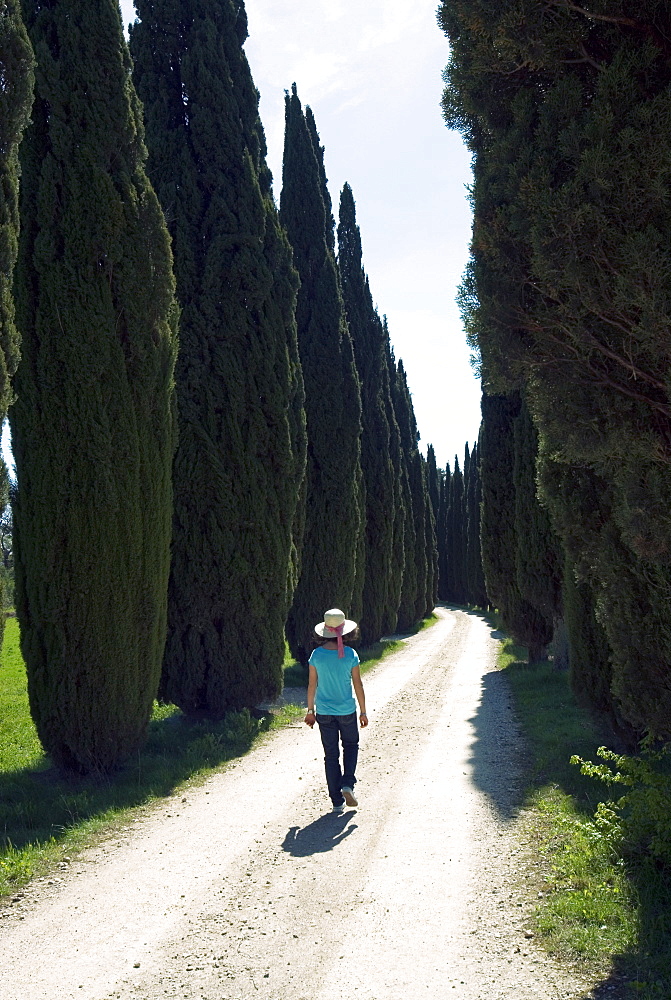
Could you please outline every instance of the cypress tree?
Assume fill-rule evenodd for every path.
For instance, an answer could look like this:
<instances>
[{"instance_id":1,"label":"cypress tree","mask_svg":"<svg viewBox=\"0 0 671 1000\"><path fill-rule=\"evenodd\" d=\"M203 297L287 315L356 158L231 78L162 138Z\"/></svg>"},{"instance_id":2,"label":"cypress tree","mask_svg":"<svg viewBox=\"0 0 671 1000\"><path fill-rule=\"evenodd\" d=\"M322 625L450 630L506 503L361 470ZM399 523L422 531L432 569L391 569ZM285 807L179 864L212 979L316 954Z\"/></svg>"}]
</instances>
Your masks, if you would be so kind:
<instances>
[{"instance_id":1,"label":"cypress tree","mask_svg":"<svg viewBox=\"0 0 671 1000\"><path fill-rule=\"evenodd\" d=\"M579 699L590 707L611 715L614 721L618 721L612 696L612 670L609 657L610 650L604 630L596 616L596 606L593 590L585 578L577 578L572 558L568 554L565 558L563 593L562 599L568 640L571 687Z\"/></svg>"},{"instance_id":2,"label":"cypress tree","mask_svg":"<svg viewBox=\"0 0 671 1000\"><path fill-rule=\"evenodd\" d=\"M444 0L439 18L453 45L444 103L447 121L464 131L475 157L473 254L462 297L467 328L480 352L485 386L496 393L523 389L544 445L538 465L565 546L575 537L574 561L589 563L588 578L612 653L612 693L631 724L659 735L669 733L669 706L659 694L670 690L671 662L668 621L671 538L671 396L668 373L671 356L666 303L669 294L671 211L666 195L671 169L667 131L658 125L670 116L669 11L654 0L632 9L622 1L609 6L607 18L570 3L557 8L556 17L531 19L522 0L474 0L466 5ZM608 499L603 521L588 552L590 512L581 506L585 523L574 530L575 498L557 480L583 481L586 471ZM544 464L562 464L562 476Z\"/></svg>"},{"instance_id":3,"label":"cypress tree","mask_svg":"<svg viewBox=\"0 0 671 1000\"><path fill-rule=\"evenodd\" d=\"M325 178L322 152L311 117L307 121L294 85L286 100L286 125L280 217L288 233L301 283L296 310L299 350L305 378L308 445L306 497L306 518L299 580L287 625L287 637L293 655L304 662L307 657L307 645L317 617L328 607L337 606L357 615L363 581L361 562L364 502L361 462L361 396L351 337L348 329L336 261L333 252L333 226L329 201L325 204Z\"/></svg>"},{"instance_id":4,"label":"cypress tree","mask_svg":"<svg viewBox=\"0 0 671 1000\"><path fill-rule=\"evenodd\" d=\"M468 540L468 490L471 473L471 458L469 446L466 441L464 453L463 490L461 509L461 538L460 557L462 597L463 603L468 604L470 600L468 577L468 564L467 560Z\"/></svg>"},{"instance_id":5,"label":"cypress tree","mask_svg":"<svg viewBox=\"0 0 671 1000\"><path fill-rule=\"evenodd\" d=\"M427 487L432 510L435 519L437 519L440 505L440 478L435 455L435 451L431 443L427 447L426 469Z\"/></svg>"},{"instance_id":6,"label":"cypress tree","mask_svg":"<svg viewBox=\"0 0 671 1000\"><path fill-rule=\"evenodd\" d=\"M433 575L432 564L436 547L435 530L431 522L427 489L422 458L418 446L419 436L403 363L398 361L393 393L394 405L399 426L405 475L403 479L404 500L403 505L406 511L405 534L405 564L398 618L398 628L404 630L412 627L422 618L433 609Z\"/></svg>"},{"instance_id":7,"label":"cypress tree","mask_svg":"<svg viewBox=\"0 0 671 1000\"><path fill-rule=\"evenodd\" d=\"M19 335L16 328L12 282L18 247L19 219L19 144L28 120L33 97L34 71L33 53L17 0L7 0L0 16L0 66L2 70L3 85L0 89L0 367L0 426L4 421L8 407L12 399L11 379L16 370L19 357Z\"/></svg>"},{"instance_id":8,"label":"cypress tree","mask_svg":"<svg viewBox=\"0 0 671 1000\"><path fill-rule=\"evenodd\" d=\"M405 539L407 515L407 477L405 470L400 431L396 414L393 395L393 387L395 383L396 363L390 342L386 318L383 318L385 363L383 369L383 397L385 401L385 409L390 435L390 444L389 449L393 472L393 506L390 516L393 523L392 549L390 561L386 570L387 593L382 625L382 635L393 633L397 626L406 558Z\"/></svg>"},{"instance_id":9,"label":"cypress tree","mask_svg":"<svg viewBox=\"0 0 671 1000\"><path fill-rule=\"evenodd\" d=\"M430 493L428 462L420 455L420 465L422 477L422 485L424 497L424 547L426 555L426 579L423 610L419 613L421 618L429 617L433 612L438 597L437 593L438 581L438 551L436 521Z\"/></svg>"},{"instance_id":10,"label":"cypress tree","mask_svg":"<svg viewBox=\"0 0 671 1000\"><path fill-rule=\"evenodd\" d=\"M607 480L587 468L577 468L556 461L541 451L545 446L541 438L540 487L573 566L576 579L589 586L597 620L606 638L608 652L603 651L599 629L596 639L580 640L582 648L596 648L601 651L590 659L582 659L572 668L574 687L588 697L597 696L596 707L609 712L619 721L640 733L649 732L662 738L671 736L671 695L666 679L671 656L671 640L668 627L671 583L667 569L652 562L633 559L624 547L613 514L612 489ZM609 699L604 695L610 686Z\"/></svg>"},{"instance_id":11,"label":"cypress tree","mask_svg":"<svg viewBox=\"0 0 671 1000\"><path fill-rule=\"evenodd\" d=\"M388 402L384 395L390 391L386 371L386 332L374 307L367 278L363 269L360 231L356 221L354 200L350 186L346 183L341 194L338 233L338 259L346 314L354 349L357 370L361 381L362 415L362 431L361 460L365 490L365 569L361 623L361 639L365 646L375 641L383 634L389 586L388 576L393 550L395 490L394 473L390 452L390 431L388 419Z\"/></svg>"},{"instance_id":12,"label":"cypress tree","mask_svg":"<svg viewBox=\"0 0 671 1000\"><path fill-rule=\"evenodd\" d=\"M18 324L23 336L22 360L17 373L17 401L12 410L12 436L19 488L15 507L16 599L32 714L43 745L59 766L83 771L110 768L142 742L156 691L164 647L171 511L171 465L174 448L173 389L176 315L169 237L158 202L146 175L141 109L130 81L130 61L115 0L51 0L47 3L28 1L23 9L37 59L35 106L22 148L21 233L16 274Z\"/></svg>"},{"instance_id":13,"label":"cypress tree","mask_svg":"<svg viewBox=\"0 0 671 1000\"><path fill-rule=\"evenodd\" d=\"M438 469L433 445L428 444L427 449L427 456L425 464L425 470L428 498L433 523L434 539L434 549L431 567L433 606L438 599L440 564L440 552L442 545L442 541L440 537L441 527L440 522L441 502L443 471Z\"/></svg>"},{"instance_id":14,"label":"cypress tree","mask_svg":"<svg viewBox=\"0 0 671 1000\"><path fill-rule=\"evenodd\" d=\"M469 603L484 608L488 604L482 565L480 546L480 517L481 495L480 457L478 445L474 445L470 458L466 503L467 507L467 560L466 577Z\"/></svg>"},{"instance_id":15,"label":"cypress tree","mask_svg":"<svg viewBox=\"0 0 671 1000\"><path fill-rule=\"evenodd\" d=\"M2 69L3 85L0 89L0 428L3 425L12 396L11 379L15 373L19 357L19 335L16 327L12 282L18 247L19 217L19 165L18 152L20 140L27 122L33 96L34 64L32 48L20 12L18 0L7 0L0 16L0 65ZM0 460L0 517L5 512L9 500L9 479L5 463ZM3 586L0 581L0 648L4 633L5 617L2 611L5 596Z\"/></svg>"},{"instance_id":16,"label":"cypress tree","mask_svg":"<svg viewBox=\"0 0 671 1000\"><path fill-rule=\"evenodd\" d=\"M539 501L537 493L536 472L536 462L538 449L538 436L526 403L522 398L519 412L514 425L514 448L515 456L513 474L515 490L515 517L517 544L515 564L518 589L523 598L536 607L552 629L561 616L561 594L564 571L564 558L560 542L551 525L547 510Z\"/></svg>"},{"instance_id":17,"label":"cypress tree","mask_svg":"<svg viewBox=\"0 0 671 1000\"><path fill-rule=\"evenodd\" d=\"M450 601L449 564L448 560L449 540L448 520L449 514L449 502L452 476L449 462L445 469L441 485L440 507L437 531L438 555L438 595L441 600Z\"/></svg>"},{"instance_id":18,"label":"cypress tree","mask_svg":"<svg viewBox=\"0 0 671 1000\"><path fill-rule=\"evenodd\" d=\"M540 612L521 595L517 582L516 563L518 542L515 521L514 452L514 422L519 413L520 403L518 394L507 397L485 394L482 399L481 462L482 481L481 546L483 568L489 600L500 612L504 622L518 641L529 647L529 662L541 659L545 647L552 637L552 626Z\"/></svg>"},{"instance_id":19,"label":"cypress tree","mask_svg":"<svg viewBox=\"0 0 671 1000\"><path fill-rule=\"evenodd\" d=\"M454 467L450 479L450 489L447 513L447 585L448 600L458 604L466 604L467 597L465 591L464 532L464 480L457 455L455 456Z\"/></svg>"},{"instance_id":20,"label":"cypress tree","mask_svg":"<svg viewBox=\"0 0 671 1000\"><path fill-rule=\"evenodd\" d=\"M174 465L175 503L167 640L160 695L188 712L215 716L275 697L281 689L285 621L293 591L292 536L304 467L303 389L298 357L294 314L297 278L273 202L256 92L243 48L248 30L243 0L137 0L138 22L130 29L136 83L146 111L150 175L165 209L173 236L178 295L183 309L177 375L179 443Z\"/></svg>"},{"instance_id":21,"label":"cypress tree","mask_svg":"<svg viewBox=\"0 0 671 1000\"><path fill-rule=\"evenodd\" d=\"M418 572L417 553L418 545L415 504L411 485L409 456L416 443L416 434L413 434L408 406L410 401L407 392L407 386L401 384L399 373L401 362L397 363L392 386L392 395L395 413L399 429L401 454L400 459L400 477L401 503L404 514L404 523L403 544L404 554L402 582L396 627L402 631L412 628L416 623L416 611L418 588Z\"/></svg>"}]
</instances>

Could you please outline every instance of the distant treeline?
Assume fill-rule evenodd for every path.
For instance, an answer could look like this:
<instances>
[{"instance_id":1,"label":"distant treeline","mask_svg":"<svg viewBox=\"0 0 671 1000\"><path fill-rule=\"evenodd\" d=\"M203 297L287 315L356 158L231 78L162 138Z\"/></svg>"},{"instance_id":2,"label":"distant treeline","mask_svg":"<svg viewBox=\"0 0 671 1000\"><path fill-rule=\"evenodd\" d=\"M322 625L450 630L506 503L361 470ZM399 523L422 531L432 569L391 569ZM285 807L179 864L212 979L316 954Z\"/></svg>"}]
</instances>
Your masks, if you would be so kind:
<instances>
[{"instance_id":1,"label":"distant treeline","mask_svg":"<svg viewBox=\"0 0 671 1000\"><path fill-rule=\"evenodd\" d=\"M633 735L671 738L671 198L671 10L657 1L529 4L523 0L443 0L438 17L451 46L443 105L447 123L462 132L474 156L474 226L470 265L460 293L469 339L479 355L485 396L479 454L482 477L482 552L488 594L515 635L539 653L563 621L574 688Z\"/></svg>"},{"instance_id":2,"label":"distant treeline","mask_svg":"<svg viewBox=\"0 0 671 1000\"><path fill-rule=\"evenodd\" d=\"M405 371L391 350L386 322L376 312L365 272L352 192L347 184L341 194L337 240L318 131L310 108L302 109L295 86L287 96L283 183L279 212L273 198L257 96L243 48L248 28L243 0L139 0L127 47L116 0L7 1L0 22L0 175L0 417L9 409L18 483L14 511L16 598L33 717L42 743L58 766L78 771L109 770L142 742L156 693L191 714L218 717L280 694L286 637L294 655L305 662L314 623L332 605L359 621L364 643L413 625L433 609L437 583L435 520Z\"/></svg>"}]
</instances>

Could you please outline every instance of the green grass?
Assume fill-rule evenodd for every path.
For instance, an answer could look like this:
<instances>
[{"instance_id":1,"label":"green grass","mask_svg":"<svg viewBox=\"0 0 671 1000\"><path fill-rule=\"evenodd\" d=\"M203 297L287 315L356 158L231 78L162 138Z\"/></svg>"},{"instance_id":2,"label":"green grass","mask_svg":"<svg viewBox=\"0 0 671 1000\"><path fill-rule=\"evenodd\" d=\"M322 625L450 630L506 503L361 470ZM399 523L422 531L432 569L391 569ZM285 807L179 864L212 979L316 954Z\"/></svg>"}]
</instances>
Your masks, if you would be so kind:
<instances>
[{"instance_id":1,"label":"green grass","mask_svg":"<svg viewBox=\"0 0 671 1000\"><path fill-rule=\"evenodd\" d=\"M605 983L618 989L617 997L638 997L642 1000L668 1000L671 995L671 874L646 856L620 857L592 820L598 800L607 798L606 786L584 775L569 760L573 754L595 761L598 746L614 742L612 735L604 731L576 703L570 691L567 673L554 670L551 664L525 664L520 650L508 640L503 643L499 661L512 687L518 717L529 746L529 786L525 803L528 828L535 851L544 858L545 884L541 886L544 896L536 911L537 937L553 955L586 963L603 975Z\"/></svg>"},{"instance_id":2,"label":"green grass","mask_svg":"<svg viewBox=\"0 0 671 1000\"><path fill-rule=\"evenodd\" d=\"M128 819L129 811L180 791L188 783L196 783L224 763L247 752L259 735L269 728L286 723L297 711L291 705L276 715L256 719L247 711L229 714L223 722L191 722L174 707L156 704L145 747L126 766L108 778L67 779L56 772L42 751L28 710L25 670L20 653L17 620L8 619L0 669L0 896L17 890L21 885L56 861L78 849Z\"/></svg>"}]
</instances>

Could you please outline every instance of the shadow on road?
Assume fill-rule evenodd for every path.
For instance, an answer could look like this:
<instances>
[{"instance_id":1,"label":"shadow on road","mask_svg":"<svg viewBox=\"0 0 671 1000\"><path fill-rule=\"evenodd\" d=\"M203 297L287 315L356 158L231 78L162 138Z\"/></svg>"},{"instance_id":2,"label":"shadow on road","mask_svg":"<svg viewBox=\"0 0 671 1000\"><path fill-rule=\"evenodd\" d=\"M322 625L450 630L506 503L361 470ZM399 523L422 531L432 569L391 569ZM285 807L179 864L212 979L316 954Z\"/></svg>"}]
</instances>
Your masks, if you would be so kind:
<instances>
[{"instance_id":1,"label":"shadow on road","mask_svg":"<svg viewBox=\"0 0 671 1000\"><path fill-rule=\"evenodd\" d=\"M320 817L303 828L295 826L290 828L282 844L282 849L295 857L305 857L320 853L324 853L336 847L347 837L357 829L357 823L347 826L354 814L350 812L339 815L331 813Z\"/></svg>"},{"instance_id":2,"label":"shadow on road","mask_svg":"<svg viewBox=\"0 0 671 1000\"><path fill-rule=\"evenodd\" d=\"M523 741L513 713L510 691L507 682L499 671L485 674L482 681L482 699L476 715L469 720L475 731L475 738L471 747L470 761L472 769L472 780L476 787L486 795L501 817L512 820L523 803L525 778L524 769L525 754Z\"/></svg>"}]
</instances>

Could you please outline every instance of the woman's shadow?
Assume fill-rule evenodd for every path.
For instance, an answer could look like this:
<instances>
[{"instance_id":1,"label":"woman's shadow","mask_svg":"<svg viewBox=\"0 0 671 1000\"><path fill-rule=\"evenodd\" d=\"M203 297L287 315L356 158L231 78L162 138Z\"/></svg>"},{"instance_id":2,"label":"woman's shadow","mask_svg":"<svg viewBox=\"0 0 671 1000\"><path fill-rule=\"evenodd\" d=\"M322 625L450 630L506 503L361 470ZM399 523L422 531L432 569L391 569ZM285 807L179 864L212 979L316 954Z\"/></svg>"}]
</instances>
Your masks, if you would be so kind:
<instances>
[{"instance_id":1,"label":"woman's shadow","mask_svg":"<svg viewBox=\"0 0 671 1000\"><path fill-rule=\"evenodd\" d=\"M350 812L338 815L330 813L319 818L303 828L296 826L290 828L282 844L283 850L295 857L305 857L331 850L357 829L357 824L346 826L354 814Z\"/></svg>"}]
</instances>

